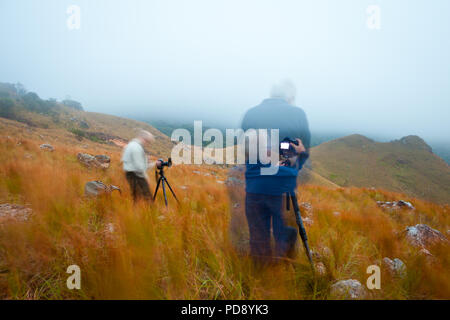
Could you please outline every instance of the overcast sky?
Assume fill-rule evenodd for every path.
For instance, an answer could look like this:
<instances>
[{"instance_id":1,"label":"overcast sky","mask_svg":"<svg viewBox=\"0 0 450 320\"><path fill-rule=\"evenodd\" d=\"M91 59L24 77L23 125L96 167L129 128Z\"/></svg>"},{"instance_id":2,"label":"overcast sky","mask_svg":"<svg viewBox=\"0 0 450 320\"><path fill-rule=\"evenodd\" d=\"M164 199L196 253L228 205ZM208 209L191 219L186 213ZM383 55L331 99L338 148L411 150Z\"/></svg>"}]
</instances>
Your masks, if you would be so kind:
<instances>
[{"instance_id":1,"label":"overcast sky","mask_svg":"<svg viewBox=\"0 0 450 320\"><path fill-rule=\"evenodd\" d=\"M68 95L83 104L87 110L122 115L153 116L158 112L161 116L237 122L245 111L266 97L273 83L286 78L292 79L298 90L297 104L307 112L313 131L321 130L384 134L399 137L409 134L417 134L429 139L435 137L450 138L450 0L319 0L309 1L291 0L160 0L156 1L110 0L0 0L0 82L21 82L31 91L37 92L41 97L63 99ZM67 9L72 4L81 8L80 29L69 30ZM381 10L380 30L370 29L367 24L369 5L377 5Z\"/></svg>"}]
</instances>

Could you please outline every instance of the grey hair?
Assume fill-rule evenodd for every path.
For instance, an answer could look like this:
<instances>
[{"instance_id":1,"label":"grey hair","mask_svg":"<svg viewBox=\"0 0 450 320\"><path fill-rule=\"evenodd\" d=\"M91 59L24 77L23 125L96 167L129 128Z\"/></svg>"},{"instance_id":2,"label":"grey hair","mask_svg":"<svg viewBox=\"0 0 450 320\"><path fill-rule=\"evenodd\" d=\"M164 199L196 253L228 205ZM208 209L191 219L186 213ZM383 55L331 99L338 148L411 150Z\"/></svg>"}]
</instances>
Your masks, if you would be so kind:
<instances>
[{"instance_id":1,"label":"grey hair","mask_svg":"<svg viewBox=\"0 0 450 320\"><path fill-rule=\"evenodd\" d=\"M273 98L278 98L286 100L288 103L292 104L295 102L296 94L296 88L292 81L288 80L284 80L274 85L273 86L271 90L270 97Z\"/></svg>"},{"instance_id":2,"label":"grey hair","mask_svg":"<svg viewBox=\"0 0 450 320\"><path fill-rule=\"evenodd\" d=\"M154 135L149 132L145 130L141 130L143 129L139 130L138 135L137 137L142 139L146 141L150 141L154 140Z\"/></svg>"}]
</instances>

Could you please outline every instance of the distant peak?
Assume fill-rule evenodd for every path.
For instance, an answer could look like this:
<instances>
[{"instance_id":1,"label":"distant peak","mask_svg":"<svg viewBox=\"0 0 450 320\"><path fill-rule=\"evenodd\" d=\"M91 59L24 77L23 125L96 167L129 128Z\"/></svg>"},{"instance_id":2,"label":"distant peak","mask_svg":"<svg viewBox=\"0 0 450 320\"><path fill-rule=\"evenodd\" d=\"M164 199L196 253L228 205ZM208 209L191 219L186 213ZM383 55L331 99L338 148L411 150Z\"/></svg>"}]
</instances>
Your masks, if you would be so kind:
<instances>
[{"instance_id":1,"label":"distant peak","mask_svg":"<svg viewBox=\"0 0 450 320\"><path fill-rule=\"evenodd\" d=\"M359 134L354 134L344 137L344 139L355 139L364 140L369 142L373 142L373 140L363 135Z\"/></svg>"},{"instance_id":2,"label":"distant peak","mask_svg":"<svg viewBox=\"0 0 450 320\"><path fill-rule=\"evenodd\" d=\"M421 149L426 150L430 152L432 152L432 148L421 138L418 136L414 135L410 135L404 137L397 141L404 145L418 149Z\"/></svg>"},{"instance_id":3,"label":"distant peak","mask_svg":"<svg viewBox=\"0 0 450 320\"><path fill-rule=\"evenodd\" d=\"M353 135L346 136L339 139L338 140L342 141L348 144L355 145L361 145L369 143L373 143L374 141L360 134L351 134Z\"/></svg>"}]
</instances>

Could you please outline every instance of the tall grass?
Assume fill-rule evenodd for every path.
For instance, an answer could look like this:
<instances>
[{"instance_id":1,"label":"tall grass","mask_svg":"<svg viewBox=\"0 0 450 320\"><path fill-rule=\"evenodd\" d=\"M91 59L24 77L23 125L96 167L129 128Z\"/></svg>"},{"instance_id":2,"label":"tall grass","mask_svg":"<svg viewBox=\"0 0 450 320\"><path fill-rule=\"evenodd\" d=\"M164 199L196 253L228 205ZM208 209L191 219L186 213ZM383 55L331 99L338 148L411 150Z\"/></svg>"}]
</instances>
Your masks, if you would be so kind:
<instances>
[{"instance_id":1,"label":"tall grass","mask_svg":"<svg viewBox=\"0 0 450 320\"><path fill-rule=\"evenodd\" d=\"M377 299L450 298L449 247L433 247L434 262L430 262L407 243L401 233L406 226L424 223L445 232L449 226L448 208L386 191L351 188L333 189L317 186L303 186L299 191L299 202L310 202L315 210L311 217L314 222L307 230L313 250L319 253L327 271L325 275L313 278L302 248L295 260L264 268L256 268L248 257L234 248L229 231L232 207L225 185L216 182L226 180L226 170L215 167L176 166L167 170L167 175L180 200L179 206L169 197L169 209L165 207L160 195L156 202L133 204L119 163L120 151L113 152L102 149L78 150L76 146L55 143L56 152L40 151L38 141L24 138L18 146L16 138L0 137L0 203L9 202L29 205L33 211L31 220L24 222L0 222L0 297L11 299L328 299L330 285L336 280L354 278L365 284L367 266L379 263L383 257L398 257L407 264L408 276L402 279L391 276L383 269L381 290L370 291L369 298ZM85 168L76 161L76 154L81 151L96 154L107 152L112 158L112 166L105 171ZM123 195L116 193L95 199L83 197L84 182L98 180L123 187ZM417 208L414 212L402 211L386 212L377 207L376 200L392 200L401 198L412 201ZM66 268L73 263L81 267L81 290L69 290L66 286ZM193 170L212 173L216 175L194 174ZM294 223L292 216L288 222Z\"/></svg>"}]
</instances>

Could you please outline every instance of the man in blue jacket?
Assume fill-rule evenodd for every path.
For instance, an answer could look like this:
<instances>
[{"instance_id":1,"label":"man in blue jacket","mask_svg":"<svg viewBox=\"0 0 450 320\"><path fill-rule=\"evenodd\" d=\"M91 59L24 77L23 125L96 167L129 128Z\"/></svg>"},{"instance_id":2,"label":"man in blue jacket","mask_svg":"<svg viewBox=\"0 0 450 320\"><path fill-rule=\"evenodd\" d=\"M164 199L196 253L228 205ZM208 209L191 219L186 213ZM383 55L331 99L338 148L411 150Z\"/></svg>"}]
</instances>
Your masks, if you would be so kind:
<instances>
[{"instance_id":1,"label":"man in blue jacket","mask_svg":"<svg viewBox=\"0 0 450 320\"><path fill-rule=\"evenodd\" d=\"M275 85L272 89L270 98L265 100L257 106L248 110L244 117L241 125L243 130L254 129L265 129L269 131L278 128L280 140L288 137L298 141L298 145L291 143L296 155L280 165L276 174L272 175L262 175L260 169L274 164L263 164L258 161L255 165L247 162L245 175L246 185L246 200L245 207L250 236L250 253L258 261L267 262L272 256L272 250L270 242L271 234L270 235L271 223L275 242L275 257L293 256L297 236L297 229L287 226L283 219L283 195L289 192L295 192L297 185L297 176L309 156L309 152L311 136L306 115L301 108L294 106L296 92L293 84L288 81Z\"/></svg>"}]
</instances>

